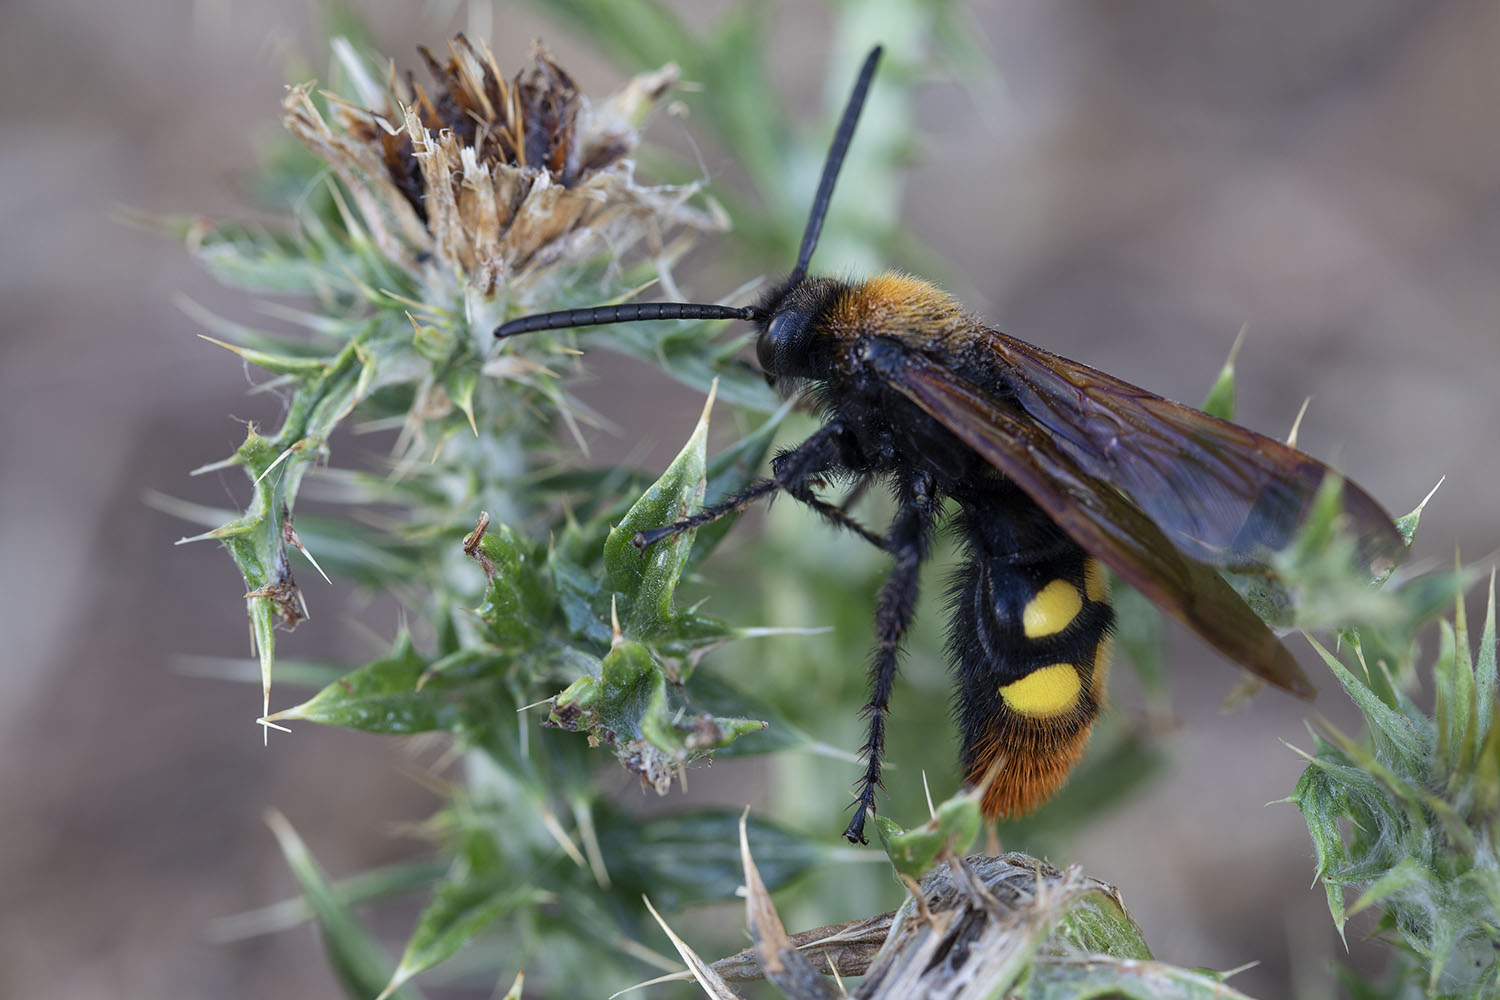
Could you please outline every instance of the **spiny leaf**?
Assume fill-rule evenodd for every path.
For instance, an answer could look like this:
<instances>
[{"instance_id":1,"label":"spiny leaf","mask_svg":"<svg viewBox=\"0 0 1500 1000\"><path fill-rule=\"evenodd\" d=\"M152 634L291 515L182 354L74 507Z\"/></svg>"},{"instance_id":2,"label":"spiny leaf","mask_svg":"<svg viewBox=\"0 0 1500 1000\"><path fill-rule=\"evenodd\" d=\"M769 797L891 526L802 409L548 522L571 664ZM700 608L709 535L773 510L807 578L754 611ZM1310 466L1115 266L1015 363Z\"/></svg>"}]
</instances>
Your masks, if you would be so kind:
<instances>
[{"instance_id":1,"label":"spiny leaf","mask_svg":"<svg viewBox=\"0 0 1500 1000\"><path fill-rule=\"evenodd\" d=\"M1409 547L1412 543L1416 532L1419 526L1421 517L1427 504L1443 484L1446 477L1443 477L1411 512L1396 519L1395 523L1399 532Z\"/></svg>"},{"instance_id":2,"label":"spiny leaf","mask_svg":"<svg viewBox=\"0 0 1500 1000\"><path fill-rule=\"evenodd\" d=\"M667 537L642 553L633 542L638 533L669 525L690 515L701 506L706 484L706 441L709 416L716 388L711 390L702 413L686 445L657 482L653 484L609 534L604 551L605 587L621 595L624 608L623 624L627 634L639 638L653 638L672 616L672 597L693 543L692 530Z\"/></svg>"},{"instance_id":3,"label":"spiny leaf","mask_svg":"<svg viewBox=\"0 0 1500 1000\"><path fill-rule=\"evenodd\" d=\"M487 577L486 597L475 612L486 625L492 641L501 645L526 645L541 631L548 616L551 602L547 584L533 549L506 524L491 525L486 514L480 529L481 537L466 546L466 551L479 562Z\"/></svg>"},{"instance_id":4,"label":"spiny leaf","mask_svg":"<svg viewBox=\"0 0 1500 1000\"><path fill-rule=\"evenodd\" d=\"M1407 718L1386 705L1368 686L1348 671L1338 659L1315 639L1307 635L1309 642L1371 723L1372 731L1377 732L1407 768L1415 768L1433 749L1430 739Z\"/></svg>"},{"instance_id":5,"label":"spiny leaf","mask_svg":"<svg viewBox=\"0 0 1500 1000\"><path fill-rule=\"evenodd\" d=\"M401 632L388 655L350 673L331 684L303 703L272 715L270 721L307 721L370 732L404 734L452 728L459 720L459 710L452 692L445 683L420 684L428 670L428 661L415 650L409 633Z\"/></svg>"},{"instance_id":6,"label":"spiny leaf","mask_svg":"<svg viewBox=\"0 0 1500 1000\"><path fill-rule=\"evenodd\" d=\"M611 810L599 816L599 842L606 867L622 893L649 893L663 908L671 909L732 900L743 878L737 847L738 810L690 810L648 820ZM764 879L771 890L782 888L800 876L823 867L843 849L751 815L747 823L751 848Z\"/></svg>"},{"instance_id":7,"label":"spiny leaf","mask_svg":"<svg viewBox=\"0 0 1500 1000\"><path fill-rule=\"evenodd\" d=\"M1014 995L1020 1000L1192 1000L1251 1000L1248 996L1225 984L1223 975L1209 971L1174 967L1163 963L1091 957L1085 960L1074 961L1042 959L1021 990Z\"/></svg>"},{"instance_id":8,"label":"spiny leaf","mask_svg":"<svg viewBox=\"0 0 1500 1000\"><path fill-rule=\"evenodd\" d=\"M760 472L777 430L793 407L795 400L788 400L749 434L715 456L707 465L707 485L704 501L708 506L717 503L748 485ZM739 519L738 514L731 514L699 529L689 559L689 566L700 564L728 533Z\"/></svg>"},{"instance_id":9,"label":"spiny leaf","mask_svg":"<svg viewBox=\"0 0 1500 1000\"><path fill-rule=\"evenodd\" d=\"M376 867L330 884L330 891L346 908L427 889L444 874L449 864L437 858L420 858ZM254 910L214 919L209 925L207 937L217 943L232 942L288 930L316 917L306 897L296 896Z\"/></svg>"},{"instance_id":10,"label":"spiny leaf","mask_svg":"<svg viewBox=\"0 0 1500 1000\"><path fill-rule=\"evenodd\" d=\"M1325 768L1309 767L1302 774L1290 799L1300 810L1308 826L1314 845L1316 858L1315 877L1322 880L1331 918L1342 940L1347 917L1343 894L1343 884L1339 876L1349 860L1337 818L1347 812L1345 794Z\"/></svg>"},{"instance_id":11,"label":"spiny leaf","mask_svg":"<svg viewBox=\"0 0 1500 1000\"><path fill-rule=\"evenodd\" d=\"M373 938L358 923L332 889L324 874L286 818L278 812L270 811L266 818L291 869L298 881L323 933L323 942L331 964L345 991L352 999L374 996L388 979L389 961ZM397 995L411 998L415 993L403 992Z\"/></svg>"},{"instance_id":12,"label":"spiny leaf","mask_svg":"<svg viewBox=\"0 0 1500 1000\"><path fill-rule=\"evenodd\" d=\"M567 631L571 637L601 645L609 644L611 632L609 624L597 613L596 606L600 598L600 582L590 571L567 557L559 546L548 552L547 567L551 582Z\"/></svg>"},{"instance_id":13,"label":"spiny leaf","mask_svg":"<svg viewBox=\"0 0 1500 1000\"><path fill-rule=\"evenodd\" d=\"M1453 625L1445 621L1439 623L1439 650L1434 663L1434 711L1437 740L1436 754L1444 772L1454 780L1460 780L1465 771L1468 757L1473 752L1474 702L1474 678L1467 641L1467 631L1462 615L1462 602L1458 605L1460 612Z\"/></svg>"},{"instance_id":14,"label":"spiny leaf","mask_svg":"<svg viewBox=\"0 0 1500 1000\"><path fill-rule=\"evenodd\" d=\"M232 344L204 335L199 335L202 339L232 352L247 362L270 372L305 377L315 377L325 371L329 363L327 358L307 358L269 352Z\"/></svg>"},{"instance_id":15,"label":"spiny leaf","mask_svg":"<svg viewBox=\"0 0 1500 1000\"><path fill-rule=\"evenodd\" d=\"M586 732L592 744L612 746L624 765L661 793L665 793L673 776L688 762L729 744L742 735L764 729L766 724L758 720L678 712L670 703L666 674L647 647L618 635L611 650L602 661L600 676L584 675L553 699L550 721L569 730Z\"/></svg>"},{"instance_id":16,"label":"spiny leaf","mask_svg":"<svg viewBox=\"0 0 1500 1000\"><path fill-rule=\"evenodd\" d=\"M852 754L829 747L793 723L767 700L747 690L715 671L703 670L694 673L690 689L685 692L691 707L717 715L737 712L765 721L766 729L746 739L737 740L717 753L716 758L764 754L787 750L809 750L853 762L857 759Z\"/></svg>"},{"instance_id":17,"label":"spiny leaf","mask_svg":"<svg viewBox=\"0 0 1500 1000\"><path fill-rule=\"evenodd\" d=\"M1225 361L1213 385L1199 408L1203 411L1226 421L1233 420L1235 405L1235 363L1239 352L1243 344L1248 327L1242 327L1231 346Z\"/></svg>"},{"instance_id":18,"label":"spiny leaf","mask_svg":"<svg viewBox=\"0 0 1500 1000\"><path fill-rule=\"evenodd\" d=\"M1349 908L1348 915L1353 916L1370 906L1388 899L1412 886L1432 877L1433 873L1429 872L1416 858L1408 857L1402 859L1378 878L1369 884L1361 895Z\"/></svg>"},{"instance_id":19,"label":"spiny leaf","mask_svg":"<svg viewBox=\"0 0 1500 1000\"><path fill-rule=\"evenodd\" d=\"M1492 569L1490 576L1485 621L1475 662L1476 739L1481 746L1487 745L1491 739L1500 673L1497 669L1496 603L1495 573Z\"/></svg>"},{"instance_id":20,"label":"spiny leaf","mask_svg":"<svg viewBox=\"0 0 1500 1000\"><path fill-rule=\"evenodd\" d=\"M883 848L896 871L912 879L920 879L941 857L962 855L977 835L981 824L980 803L982 795L968 790L939 803L934 814L922 825L905 830L886 817L876 816L876 828Z\"/></svg>"},{"instance_id":21,"label":"spiny leaf","mask_svg":"<svg viewBox=\"0 0 1500 1000\"><path fill-rule=\"evenodd\" d=\"M530 885L512 886L507 878L471 879L468 872L458 871L439 884L433 897L418 920L397 968L376 1000L384 1000L414 976L450 958L475 935L506 914L522 908L540 905L548 901L553 895Z\"/></svg>"}]
</instances>

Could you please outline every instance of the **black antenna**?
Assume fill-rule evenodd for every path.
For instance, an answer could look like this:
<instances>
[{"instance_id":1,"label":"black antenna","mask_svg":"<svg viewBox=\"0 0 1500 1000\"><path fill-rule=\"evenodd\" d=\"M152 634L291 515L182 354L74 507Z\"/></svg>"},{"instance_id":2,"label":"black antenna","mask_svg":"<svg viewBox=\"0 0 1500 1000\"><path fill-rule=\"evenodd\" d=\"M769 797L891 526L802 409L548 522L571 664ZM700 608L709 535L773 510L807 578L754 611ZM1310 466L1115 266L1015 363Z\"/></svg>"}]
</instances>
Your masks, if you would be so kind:
<instances>
[{"instance_id":1,"label":"black antenna","mask_svg":"<svg viewBox=\"0 0 1500 1000\"><path fill-rule=\"evenodd\" d=\"M494 337L499 339L541 330L600 325L642 320L695 319L741 319L755 321L760 313L751 306L732 307L715 304L681 303L654 303L627 304L563 310L524 316L507 322L496 328Z\"/></svg>"},{"instance_id":2,"label":"black antenna","mask_svg":"<svg viewBox=\"0 0 1500 1000\"><path fill-rule=\"evenodd\" d=\"M819 239L836 181L851 140L877 65L883 51L882 46L875 46L864 60L848 103L845 108L836 131L825 163L802 242L797 261L787 284L795 284L804 278Z\"/></svg>"},{"instance_id":3,"label":"black antenna","mask_svg":"<svg viewBox=\"0 0 1500 1000\"><path fill-rule=\"evenodd\" d=\"M504 323L495 329L494 338L500 339L536 331L646 320L693 319L741 319L754 322L764 318L762 311L752 306L732 307L714 304L668 302L616 305L555 311L524 316ZM805 278L809 263L819 239L834 187L883 49L876 45L865 58L849 101L844 110L828 153L794 270L785 285L791 286Z\"/></svg>"}]
</instances>

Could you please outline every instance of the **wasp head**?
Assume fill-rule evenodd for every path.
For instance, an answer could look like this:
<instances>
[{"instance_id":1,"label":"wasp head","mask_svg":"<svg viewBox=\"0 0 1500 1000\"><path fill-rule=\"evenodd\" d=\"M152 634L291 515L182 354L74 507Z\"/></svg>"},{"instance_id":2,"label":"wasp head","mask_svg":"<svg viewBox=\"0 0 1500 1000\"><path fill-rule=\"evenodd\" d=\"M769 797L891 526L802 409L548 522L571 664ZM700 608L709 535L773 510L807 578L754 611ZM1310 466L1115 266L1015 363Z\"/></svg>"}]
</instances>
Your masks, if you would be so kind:
<instances>
[{"instance_id":1,"label":"wasp head","mask_svg":"<svg viewBox=\"0 0 1500 1000\"><path fill-rule=\"evenodd\" d=\"M755 307L759 334L756 347L757 359L769 380L826 378L834 361L826 333L827 315L834 304L850 287L845 283L834 279L817 277L785 282L769 291Z\"/></svg>"}]
</instances>

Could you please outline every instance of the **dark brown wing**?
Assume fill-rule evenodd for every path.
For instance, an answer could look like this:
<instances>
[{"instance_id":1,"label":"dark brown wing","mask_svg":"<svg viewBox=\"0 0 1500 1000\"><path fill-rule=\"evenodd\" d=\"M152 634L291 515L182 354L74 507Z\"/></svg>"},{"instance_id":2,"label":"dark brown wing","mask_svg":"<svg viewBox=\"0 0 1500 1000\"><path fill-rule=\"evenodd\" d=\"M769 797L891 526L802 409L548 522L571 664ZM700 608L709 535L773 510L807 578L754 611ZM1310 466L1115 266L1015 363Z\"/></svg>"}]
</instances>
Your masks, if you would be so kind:
<instances>
[{"instance_id":1,"label":"dark brown wing","mask_svg":"<svg viewBox=\"0 0 1500 1000\"><path fill-rule=\"evenodd\" d=\"M983 331L980 340L1021 410L1045 430L1056 451L1070 458L1080 473L1118 488L1133 500L1181 552L1196 560L1232 569L1262 565L1270 553L1286 547L1294 537L1330 469L1286 444L1166 399L1111 376L994 331ZM1356 484L1345 480L1340 494L1347 529L1359 542L1361 568L1373 574L1387 570L1404 555L1404 543L1387 513Z\"/></svg>"},{"instance_id":2,"label":"dark brown wing","mask_svg":"<svg viewBox=\"0 0 1500 1000\"><path fill-rule=\"evenodd\" d=\"M1274 634L1209 565L1183 556L1151 519L1109 484L1086 472L1046 425L1008 413L948 369L918 354L904 353L900 360L889 359L881 367L893 388L907 397L1015 482L1080 545L1099 558L1141 593L1199 634L1219 651L1267 680L1294 693L1310 698L1315 689Z\"/></svg>"}]
</instances>

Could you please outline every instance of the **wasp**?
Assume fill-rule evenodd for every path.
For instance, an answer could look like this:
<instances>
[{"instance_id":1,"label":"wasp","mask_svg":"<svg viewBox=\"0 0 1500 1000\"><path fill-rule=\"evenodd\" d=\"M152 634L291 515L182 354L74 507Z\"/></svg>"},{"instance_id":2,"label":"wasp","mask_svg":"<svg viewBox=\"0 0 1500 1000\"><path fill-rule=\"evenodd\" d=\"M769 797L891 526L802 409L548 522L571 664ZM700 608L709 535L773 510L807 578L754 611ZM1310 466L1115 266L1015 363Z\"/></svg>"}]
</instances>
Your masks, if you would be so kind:
<instances>
[{"instance_id":1,"label":"wasp","mask_svg":"<svg viewBox=\"0 0 1500 1000\"><path fill-rule=\"evenodd\" d=\"M1001 818L1031 810L1053 794L1079 759L1103 703L1113 621L1108 569L1237 664L1291 693L1310 698L1314 689L1285 647L1218 571L1265 573L1272 555L1290 545L1325 480L1338 474L1293 447L1157 395L989 328L947 293L925 280L890 271L858 282L807 274L839 172L880 57L878 46L867 56L833 138L792 273L748 307L676 302L624 304L531 315L502 324L494 333L499 339L538 330L649 320L734 318L756 324L756 357L768 380L786 392L806 392L823 422L807 440L774 456L769 476L677 523L635 537L642 548L782 492L883 548L894 564L877 598L864 761L845 837L860 844L881 783L885 724L904 636L918 600L919 570L944 519L961 542L961 561L951 583L947 650L954 678L963 774L972 785L987 781L981 802L986 817ZM1374 575L1390 570L1405 551L1389 515L1359 486L1342 480L1340 520L1357 541L1360 568ZM828 480L849 481L855 495L877 481L889 485L897 508L884 535L875 534L815 493Z\"/></svg>"}]
</instances>

